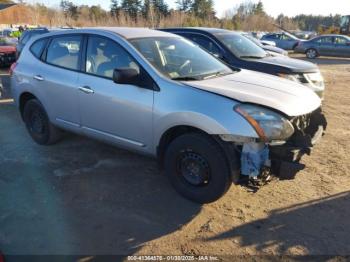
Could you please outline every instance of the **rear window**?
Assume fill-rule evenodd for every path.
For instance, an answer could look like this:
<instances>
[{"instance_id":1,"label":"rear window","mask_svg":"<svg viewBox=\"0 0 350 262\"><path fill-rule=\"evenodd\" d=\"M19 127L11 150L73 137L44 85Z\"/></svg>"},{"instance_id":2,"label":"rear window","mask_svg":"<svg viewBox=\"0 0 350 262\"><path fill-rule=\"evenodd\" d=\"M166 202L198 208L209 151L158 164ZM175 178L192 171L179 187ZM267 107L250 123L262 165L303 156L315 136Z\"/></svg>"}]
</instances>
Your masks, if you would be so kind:
<instances>
[{"instance_id":1,"label":"rear window","mask_svg":"<svg viewBox=\"0 0 350 262\"><path fill-rule=\"evenodd\" d=\"M39 40L32 44L31 48L30 46L30 51L31 51L33 55L39 59L42 53L44 47L47 41L47 39L42 39L40 40Z\"/></svg>"}]
</instances>

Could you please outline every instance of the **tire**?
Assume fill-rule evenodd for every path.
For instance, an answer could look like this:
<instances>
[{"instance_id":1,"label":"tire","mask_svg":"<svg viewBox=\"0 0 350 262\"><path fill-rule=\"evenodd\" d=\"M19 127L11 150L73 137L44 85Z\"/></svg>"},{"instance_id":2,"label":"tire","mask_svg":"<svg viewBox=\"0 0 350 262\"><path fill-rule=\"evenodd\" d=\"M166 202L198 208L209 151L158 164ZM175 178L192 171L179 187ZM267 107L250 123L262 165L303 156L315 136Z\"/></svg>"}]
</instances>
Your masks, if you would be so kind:
<instances>
[{"instance_id":1,"label":"tire","mask_svg":"<svg viewBox=\"0 0 350 262\"><path fill-rule=\"evenodd\" d=\"M232 184L232 179L230 173L230 169L224 152L214 139L208 135L193 133L189 133L181 136L172 141L165 152L164 165L166 174L176 191L189 200L202 204L216 201L226 193Z\"/></svg>"},{"instance_id":2,"label":"tire","mask_svg":"<svg viewBox=\"0 0 350 262\"><path fill-rule=\"evenodd\" d=\"M23 114L23 118L27 129L30 135L35 142L40 145L50 145L55 143L61 139L62 135L61 131L50 122L46 112L44 108L40 102L36 99L32 99L27 101L24 107Z\"/></svg>"},{"instance_id":3,"label":"tire","mask_svg":"<svg viewBox=\"0 0 350 262\"><path fill-rule=\"evenodd\" d=\"M305 53L307 58L311 59L315 59L318 55L318 53L316 49L312 48L311 48L307 50L306 51Z\"/></svg>"}]
</instances>

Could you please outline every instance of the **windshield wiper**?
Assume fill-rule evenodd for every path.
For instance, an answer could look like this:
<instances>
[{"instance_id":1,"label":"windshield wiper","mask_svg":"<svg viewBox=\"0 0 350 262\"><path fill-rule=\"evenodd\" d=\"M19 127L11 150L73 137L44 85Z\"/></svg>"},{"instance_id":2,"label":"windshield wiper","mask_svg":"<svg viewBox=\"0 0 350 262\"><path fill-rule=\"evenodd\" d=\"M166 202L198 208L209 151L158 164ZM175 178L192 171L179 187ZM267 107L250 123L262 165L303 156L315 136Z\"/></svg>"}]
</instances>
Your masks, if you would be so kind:
<instances>
[{"instance_id":1,"label":"windshield wiper","mask_svg":"<svg viewBox=\"0 0 350 262\"><path fill-rule=\"evenodd\" d=\"M225 72L219 71L221 72L217 72L206 76L202 78L204 79L208 79L217 77L224 76L231 74L233 74L233 72Z\"/></svg>"},{"instance_id":2,"label":"windshield wiper","mask_svg":"<svg viewBox=\"0 0 350 262\"><path fill-rule=\"evenodd\" d=\"M179 77L171 78L172 80L177 81L197 81L202 79L194 77L186 76L184 77Z\"/></svg>"},{"instance_id":3,"label":"windshield wiper","mask_svg":"<svg viewBox=\"0 0 350 262\"><path fill-rule=\"evenodd\" d=\"M265 57L257 56L241 56L238 58L246 58L250 59L248 58L257 59L261 59Z\"/></svg>"}]
</instances>

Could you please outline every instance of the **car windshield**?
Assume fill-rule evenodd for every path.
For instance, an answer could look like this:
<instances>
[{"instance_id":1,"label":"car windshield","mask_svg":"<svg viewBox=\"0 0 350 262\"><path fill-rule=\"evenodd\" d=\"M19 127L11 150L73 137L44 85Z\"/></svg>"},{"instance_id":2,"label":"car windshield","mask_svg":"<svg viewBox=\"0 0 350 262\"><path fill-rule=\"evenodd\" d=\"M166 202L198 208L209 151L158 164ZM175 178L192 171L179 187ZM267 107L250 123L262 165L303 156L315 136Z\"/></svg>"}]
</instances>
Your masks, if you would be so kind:
<instances>
[{"instance_id":1,"label":"car windshield","mask_svg":"<svg viewBox=\"0 0 350 262\"><path fill-rule=\"evenodd\" d=\"M261 47L262 45L260 41L251 35L247 34L242 35L244 36L253 42L257 45Z\"/></svg>"},{"instance_id":2,"label":"car windshield","mask_svg":"<svg viewBox=\"0 0 350 262\"><path fill-rule=\"evenodd\" d=\"M257 45L247 38L243 36L236 34L217 34L216 36L234 55L239 58L248 58L246 59L252 58L256 58L260 59L266 57L267 55L266 51Z\"/></svg>"},{"instance_id":3,"label":"car windshield","mask_svg":"<svg viewBox=\"0 0 350 262\"><path fill-rule=\"evenodd\" d=\"M201 80L222 75L231 74L232 70L217 59L191 42L182 38L176 37L153 37L151 38L140 38L129 40L133 45L158 71L167 77L176 80L190 81L191 80Z\"/></svg>"}]
</instances>

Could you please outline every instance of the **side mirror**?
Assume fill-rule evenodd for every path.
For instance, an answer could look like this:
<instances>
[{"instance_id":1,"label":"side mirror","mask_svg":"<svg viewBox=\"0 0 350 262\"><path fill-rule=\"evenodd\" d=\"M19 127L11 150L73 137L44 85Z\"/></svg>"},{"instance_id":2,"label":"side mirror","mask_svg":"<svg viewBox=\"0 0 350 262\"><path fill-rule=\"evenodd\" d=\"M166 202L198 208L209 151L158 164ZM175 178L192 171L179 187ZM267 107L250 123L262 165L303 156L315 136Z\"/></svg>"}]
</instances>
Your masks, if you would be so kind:
<instances>
[{"instance_id":1,"label":"side mirror","mask_svg":"<svg viewBox=\"0 0 350 262\"><path fill-rule=\"evenodd\" d=\"M139 71L133 68L116 68L113 73L113 81L118 84L122 84L139 85L140 83L140 75Z\"/></svg>"},{"instance_id":2,"label":"side mirror","mask_svg":"<svg viewBox=\"0 0 350 262\"><path fill-rule=\"evenodd\" d=\"M350 46L350 42L347 42L346 45L349 46Z\"/></svg>"}]
</instances>

